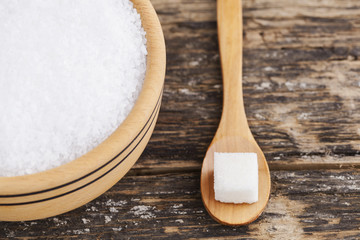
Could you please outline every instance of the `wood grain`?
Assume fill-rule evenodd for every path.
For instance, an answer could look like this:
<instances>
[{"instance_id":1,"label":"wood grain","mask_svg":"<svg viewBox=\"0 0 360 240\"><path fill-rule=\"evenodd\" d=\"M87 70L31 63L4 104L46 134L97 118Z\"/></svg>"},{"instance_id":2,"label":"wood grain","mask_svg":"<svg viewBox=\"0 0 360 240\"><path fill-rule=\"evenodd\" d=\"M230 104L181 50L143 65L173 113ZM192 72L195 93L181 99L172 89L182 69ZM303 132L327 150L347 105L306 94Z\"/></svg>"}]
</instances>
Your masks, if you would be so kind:
<instances>
[{"instance_id":1,"label":"wood grain","mask_svg":"<svg viewBox=\"0 0 360 240\"><path fill-rule=\"evenodd\" d=\"M243 0L244 30L244 52L243 83L245 108L251 130L265 154L272 172L272 192L268 206L258 220L246 227L228 227L217 224L206 212L202 204L199 188L201 163L219 123L222 103L222 82L217 40L215 0L152 0L163 27L167 48L167 71L163 102L158 122L151 140L142 156L129 174L105 194L85 206L64 215L39 221L12 223L0 222L0 238L33 239L45 239L57 236L61 239L143 239L156 238L179 239L301 239L360 239L360 233L360 188L360 132L359 128L360 110L360 2L356 0Z\"/></svg>"},{"instance_id":2,"label":"wood grain","mask_svg":"<svg viewBox=\"0 0 360 240\"><path fill-rule=\"evenodd\" d=\"M223 226L215 222L207 213L202 204L199 187L200 176L198 172L191 173L125 177L109 191L97 199L82 207L69 213L44 220L15 223L0 223L0 238L25 239L45 239L51 237L61 239L173 239L238 239L242 238L259 239L360 239L360 171L349 171L333 170L331 171L272 171L273 186L269 204L259 219L248 226L238 227Z\"/></svg>"},{"instance_id":3,"label":"wood grain","mask_svg":"<svg viewBox=\"0 0 360 240\"><path fill-rule=\"evenodd\" d=\"M360 61L360 3L355 0L293 1L243 0L244 24L244 52L243 83L245 108L250 127L257 141L264 152L271 169L311 169L310 163L319 168L360 167L360 132L359 128L360 110L360 87L359 83ZM221 116L222 82L217 40L216 17L216 0L198 0L194 1L180 0L169 1L153 0L164 30L167 46L167 71L164 100L159 119L154 135L142 158L135 167L142 171L153 169L200 169L202 160L216 130ZM164 143L172 148L163 148ZM156 158L155 151L161 159Z\"/></svg>"}]
</instances>

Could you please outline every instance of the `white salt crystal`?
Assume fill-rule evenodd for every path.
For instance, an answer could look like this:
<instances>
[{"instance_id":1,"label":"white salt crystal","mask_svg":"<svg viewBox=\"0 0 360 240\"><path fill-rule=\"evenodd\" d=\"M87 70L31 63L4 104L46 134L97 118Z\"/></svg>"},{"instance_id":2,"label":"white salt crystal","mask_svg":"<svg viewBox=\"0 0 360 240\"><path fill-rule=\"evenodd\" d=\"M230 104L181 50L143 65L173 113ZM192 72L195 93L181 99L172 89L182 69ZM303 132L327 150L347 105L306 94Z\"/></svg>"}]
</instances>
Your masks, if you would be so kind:
<instances>
[{"instance_id":1,"label":"white salt crystal","mask_svg":"<svg viewBox=\"0 0 360 240\"><path fill-rule=\"evenodd\" d=\"M29 174L49 169L73 160L91 150L108 137L120 124L130 112L141 89L146 69L146 43L145 32L141 25L140 16L129 0L1 0L0 6L0 176L12 176Z\"/></svg>"},{"instance_id":2,"label":"white salt crystal","mask_svg":"<svg viewBox=\"0 0 360 240\"><path fill-rule=\"evenodd\" d=\"M228 153L214 152L214 182L215 200L228 203L253 203L258 201L258 174L257 153Z\"/></svg>"}]
</instances>

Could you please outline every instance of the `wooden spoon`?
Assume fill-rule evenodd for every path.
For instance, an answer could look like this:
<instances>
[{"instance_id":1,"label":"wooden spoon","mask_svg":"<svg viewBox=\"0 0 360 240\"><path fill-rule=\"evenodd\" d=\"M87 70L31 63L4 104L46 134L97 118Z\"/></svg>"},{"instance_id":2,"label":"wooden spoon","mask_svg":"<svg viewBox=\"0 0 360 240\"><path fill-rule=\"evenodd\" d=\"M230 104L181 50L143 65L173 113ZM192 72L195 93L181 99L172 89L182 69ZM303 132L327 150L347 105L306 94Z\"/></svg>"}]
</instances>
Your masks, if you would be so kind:
<instances>
[{"instance_id":1,"label":"wooden spoon","mask_svg":"<svg viewBox=\"0 0 360 240\"><path fill-rule=\"evenodd\" d=\"M242 89L242 13L241 0L217 0L217 12L219 43L223 81L223 110L221 120L215 136L207 152L203 162L201 176L201 192L204 205L210 215L217 221L223 224L230 225L245 225L255 220L263 211L268 201L270 192L270 175L268 166L263 153L257 144L249 128L244 109ZM243 204L223 203L215 200L214 195L214 152L257 152L259 172L258 201L252 204Z\"/></svg>"}]
</instances>

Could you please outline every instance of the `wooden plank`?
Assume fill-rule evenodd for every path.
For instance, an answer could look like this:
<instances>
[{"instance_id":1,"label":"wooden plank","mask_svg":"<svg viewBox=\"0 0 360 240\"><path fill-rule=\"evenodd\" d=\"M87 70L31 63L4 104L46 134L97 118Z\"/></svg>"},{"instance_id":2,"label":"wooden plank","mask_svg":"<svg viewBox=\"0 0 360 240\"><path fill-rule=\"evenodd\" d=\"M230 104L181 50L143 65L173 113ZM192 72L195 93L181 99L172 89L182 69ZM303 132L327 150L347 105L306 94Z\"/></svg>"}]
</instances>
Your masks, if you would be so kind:
<instances>
[{"instance_id":1,"label":"wooden plank","mask_svg":"<svg viewBox=\"0 0 360 240\"><path fill-rule=\"evenodd\" d=\"M269 203L265 211L255 223L242 227L230 227L220 225L210 218L203 206L199 189L199 173L175 174L140 176L129 176L124 178L109 191L97 199L82 207L69 213L55 217L37 221L13 223L5 222L0 223L0 238L28 239L57 237L63 239L81 238L86 239L139 239L162 238L171 239L212 238L239 239L240 237L266 239L360 239L360 171L350 171L334 170L332 171L273 171L272 176L272 192Z\"/></svg>"},{"instance_id":2,"label":"wooden plank","mask_svg":"<svg viewBox=\"0 0 360 240\"><path fill-rule=\"evenodd\" d=\"M254 1L244 0L244 96L247 115L252 131L264 152L272 169L279 169L286 164L290 164L295 169L308 168L310 163L327 168L334 168L360 166L360 83L359 79L360 65L360 2L355 0L342 1L338 0L315 1L307 0L284 0L276 1L260 0ZM215 0L178 0L172 1L152 0L162 22L167 45L167 74L163 104L153 138L142 158L135 167L142 170L150 170L154 168L172 168L199 169L206 150L215 132L221 114L222 86L217 40Z\"/></svg>"},{"instance_id":3,"label":"wooden plank","mask_svg":"<svg viewBox=\"0 0 360 240\"><path fill-rule=\"evenodd\" d=\"M246 111L251 128L269 162L270 168L282 171L272 171L272 194L266 210L256 222L248 226L233 228L219 225L208 216L203 207L199 191L200 167L208 145L215 133L221 113L222 85L217 41L215 0L152 0L161 20L167 44L167 72L163 103L157 127L146 150L132 171L109 191L97 199L78 209L60 216L38 221L14 223L0 222L0 238L31 239L44 239L54 237L65 239L91 239L164 238L168 239L211 238L237 239L241 238L268 239L360 239L360 169L360 139L360 77L360 2L356 0L276 0L244 0L244 94ZM342 167L353 168L346 170L323 170ZM306 169L301 171L287 171Z\"/></svg>"}]
</instances>

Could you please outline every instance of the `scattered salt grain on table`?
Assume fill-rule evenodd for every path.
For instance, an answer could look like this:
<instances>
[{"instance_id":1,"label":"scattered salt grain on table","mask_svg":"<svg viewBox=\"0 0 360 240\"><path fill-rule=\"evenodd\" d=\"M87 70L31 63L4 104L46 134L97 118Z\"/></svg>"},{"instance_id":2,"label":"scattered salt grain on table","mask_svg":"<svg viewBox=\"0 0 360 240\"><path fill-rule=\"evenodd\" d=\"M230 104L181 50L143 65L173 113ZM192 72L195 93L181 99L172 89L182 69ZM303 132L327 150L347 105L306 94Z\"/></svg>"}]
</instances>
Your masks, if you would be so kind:
<instances>
[{"instance_id":1,"label":"scattered salt grain on table","mask_svg":"<svg viewBox=\"0 0 360 240\"><path fill-rule=\"evenodd\" d=\"M111 135L131 111L141 89L146 69L146 39L139 15L129 0L0 0L0 7L0 176L14 176L35 173L55 167L75 159L89 151Z\"/></svg>"}]
</instances>

